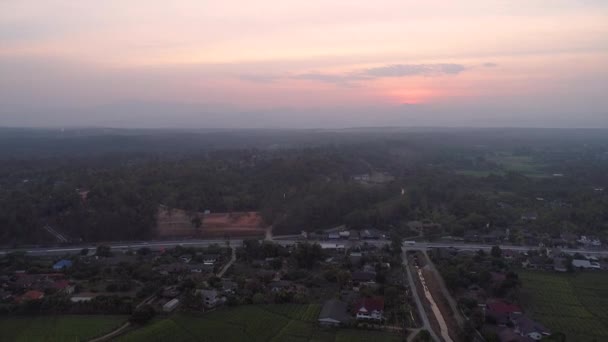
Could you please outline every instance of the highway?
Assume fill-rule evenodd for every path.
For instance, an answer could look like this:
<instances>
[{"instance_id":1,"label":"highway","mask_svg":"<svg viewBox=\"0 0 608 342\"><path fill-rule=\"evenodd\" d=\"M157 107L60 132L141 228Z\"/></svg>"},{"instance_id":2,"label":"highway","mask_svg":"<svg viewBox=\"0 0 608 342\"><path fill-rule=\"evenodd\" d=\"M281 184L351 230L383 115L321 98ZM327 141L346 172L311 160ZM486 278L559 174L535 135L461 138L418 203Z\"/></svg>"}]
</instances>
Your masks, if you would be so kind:
<instances>
[{"instance_id":1,"label":"highway","mask_svg":"<svg viewBox=\"0 0 608 342\"><path fill-rule=\"evenodd\" d=\"M243 239L211 239L207 240L197 239L188 239L186 240L156 241L122 242L114 243L104 243L115 251L119 251L136 250L140 248L147 247L154 250L173 248L177 246L192 247L206 247L213 244L225 245L228 240L231 246L241 246ZM60 247L36 247L26 248L4 249L0 250L0 255L4 255L8 253L19 251L25 252L32 255L50 255L73 254L79 253L83 248L94 249L98 246L95 244L82 244ZM426 250L430 248L454 248L462 250L489 250L495 245L489 244L470 243L456 242L418 242L414 244L403 244L409 250ZM273 241L284 246L289 246L304 242L314 243L343 245L347 247L360 243L366 243L380 247L391 242L388 240L363 240L359 241L337 240L326 240L320 241L296 239L274 239ZM608 256L608 250L602 249L562 249L562 252L569 254L579 253L586 256L604 257ZM536 246L524 246L500 245L500 249L524 252L539 248Z\"/></svg>"}]
</instances>

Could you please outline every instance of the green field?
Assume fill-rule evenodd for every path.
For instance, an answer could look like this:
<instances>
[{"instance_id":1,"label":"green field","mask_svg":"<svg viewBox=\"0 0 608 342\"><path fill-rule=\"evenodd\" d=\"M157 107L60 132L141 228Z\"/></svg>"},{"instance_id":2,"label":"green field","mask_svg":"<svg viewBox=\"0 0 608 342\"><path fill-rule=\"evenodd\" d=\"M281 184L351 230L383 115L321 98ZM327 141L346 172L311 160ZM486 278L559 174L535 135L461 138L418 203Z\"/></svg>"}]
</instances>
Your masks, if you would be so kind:
<instances>
[{"instance_id":1,"label":"green field","mask_svg":"<svg viewBox=\"0 0 608 342\"><path fill-rule=\"evenodd\" d=\"M500 176L504 175L508 172L516 172L529 177L547 177L549 176L543 169L545 165L528 156L515 156L507 154L503 154L503 155L488 157L488 161L494 162L498 165L499 169L493 170L476 170L472 169L456 170L455 173L457 174L474 177L486 177L492 175L496 175Z\"/></svg>"},{"instance_id":2,"label":"green field","mask_svg":"<svg viewBox=\"0 0 608 342\"><path fill-rule=\"evenodd\" d=\"M504 171L495 171L475 170L456 170L455 173L461 175L473 177L487 177L491 175L495 175L500 176L504 175Z\"/></svg>"},{"instance_id":3,"label":"green field","mask_svg":"<svg viewBox=\"0 0 608 342\"><path fill-rule=\"evenodd\" d=\"M568 341L608 341L608 274L597 272L588 272L573 274L562 274L539 272L520 272L520 278L523 284L522 293L523 304L532 317L545 325L554 332L565 332Z\"/></svg>"},{"instance_id":4,"label":"green field","mask_svg":"<svg viewBox=\"0 0 608 342\"><path fill-rule=\"evenodd\" d=\"M66 341L84 341L103 334L110 331L124 323L127 318L126 316L82 315L58 315L56 316L36 316L12 317L0 318L0 341L20 342L43 341L57 341L61 342Z\"/></svg>"},{"instance_id":5,"label":"green field","mask_svg":"<svg viewBox=\"0 0 608 342\"><path fill-rule=\"evenodd\" d=\"M309 305L283 304L285 305L243 306L224 309L198 316L182 314L178 314L165 319L159 319L146 326L121 337L119 341L169 341L173 342L192 341L220 341L224 342L241 341L321 341L333 341L337 342L356 341L399 341L398 336L387 333L347 329L322 329L316 325L316 320L320 310L320 306L315 304Z\"/></svg>"}]
</instances>

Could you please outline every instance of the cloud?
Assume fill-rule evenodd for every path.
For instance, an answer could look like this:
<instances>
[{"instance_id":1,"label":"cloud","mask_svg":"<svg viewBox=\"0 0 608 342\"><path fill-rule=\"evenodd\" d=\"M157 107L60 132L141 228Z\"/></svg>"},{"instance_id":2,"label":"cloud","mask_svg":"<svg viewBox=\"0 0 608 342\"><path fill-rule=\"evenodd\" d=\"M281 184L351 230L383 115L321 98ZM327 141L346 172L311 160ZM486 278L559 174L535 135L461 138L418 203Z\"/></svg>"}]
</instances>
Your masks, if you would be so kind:
<instances>
[{"instance_id":1,"label":"cloud","mask_svg":"<svg viewBox=\"0 0 608 342\"><path fill-rule=\"evenodd\" d=\"M447 63L445 64L397 64L367 69L363 71L364 74L376 77L390 77L421 76L430 76L451 75L458 74L467 69L466 67L460 64L451 64Z\"/></svg>"},{"instance_id":2,"label":"cloud","mask_svg":"<svg viewBox=\"0 0 608 342\"><path fill-rule=\"evenodd\" d=\"M451 63L441 63L439 64L395 64L372 68L342 73L334 73L312 72L284 76L283 78L299 80L309 80L330 83L345 86L352 86L354 82L378 79L379 78L396 77L427 76L431 77L447 75L456 75L468 69L464 65ZM283 77L261 74L263 75L247 75L239 77L244 80L255 82L265 83L274 81Z\"/></svg>"},{"instance_id":3,"label":"cloud","mask_svg":"<svg viewBox=\"0 0 608 342\"><path fill-rule=\"evenodd\" d=\"M265 75L260 74L256 75L242 75L238 77L242 80L253 82L256 83L271 83L281 78L280 76L274 75Z\"/></svg>"},{"instance_id":4,"label":"cloud","mask_svg":"<svg viewBox=\"0 0 608 342\"><path fill-rule=\"evenodd\" d=\"M498 65L498 64L491 62L487 62L482 65L485 67L491 68L493 67L497 67Z\"/></svg>"},{"instance_id":5,"label":"cloud","mask_svg":"<svg viewBox=\"0 0 608 342\"><path fill-rule=\"evenodd\" d=\"M289 78L293 79L306 80L310 80L330 83L344 85L352 85L351 82L372 79L372 77L360 74L354 73L337 74L321 73L306 73L294 75Z\"/></svg>"}]
</instances>

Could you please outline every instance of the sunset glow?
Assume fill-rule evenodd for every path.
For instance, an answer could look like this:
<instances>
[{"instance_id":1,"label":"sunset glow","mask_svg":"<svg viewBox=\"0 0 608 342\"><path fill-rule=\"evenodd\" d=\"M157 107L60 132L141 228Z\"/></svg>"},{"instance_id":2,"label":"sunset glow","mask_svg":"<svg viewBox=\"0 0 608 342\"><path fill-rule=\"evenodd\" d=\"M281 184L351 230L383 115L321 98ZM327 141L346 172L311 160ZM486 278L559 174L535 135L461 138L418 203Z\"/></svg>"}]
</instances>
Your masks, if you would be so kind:
<instances>
[{"instance_id":1,"label":"sunset glow","mask_svg":"<svg viewBox=\"0 0 608 342\"><path fill-rule=\"evenodd\" d=\"M347 115L363 107L383 108L394 119L396 105L406 104L450 106L456 113L493 108L494 115L527 115L525 108L532 108L548 120L554 111L567 111L576 104L584 104L589 123L606 122L607 98L597 94L608 87L608 4L602 1L543 0L508 2L496 0L441 1L262 1L182 1L138 0L125 1L9 0L0 2L0 103L4 122L16 126L33 121L111 125L113 120L126 120L123 113L173 105L178 110L163 115L176 117L185 110L189 124L205 125L209 111L227 119L213 124L233 127L232 116L247 116L264 126L271 126L312 107L325 114L341 108L334 122L344 121L344 126L359 124ZM103 118L78 113L98 113L99 107L116 109ZM262 112L273 112L261 120L252 118Z\"/></svg>"}]
</instances>

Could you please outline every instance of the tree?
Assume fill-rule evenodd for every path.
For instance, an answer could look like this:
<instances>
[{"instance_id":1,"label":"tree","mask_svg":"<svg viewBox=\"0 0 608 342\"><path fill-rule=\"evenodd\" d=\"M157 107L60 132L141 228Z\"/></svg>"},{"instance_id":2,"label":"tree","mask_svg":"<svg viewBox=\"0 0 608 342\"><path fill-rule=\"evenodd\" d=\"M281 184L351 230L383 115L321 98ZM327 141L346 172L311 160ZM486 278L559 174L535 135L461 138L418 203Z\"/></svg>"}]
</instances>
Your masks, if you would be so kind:
<instances>
[{"instance_id":1,"label":"tree","mask_svg":"<svg viewBox=\"0 0 608 342\"><path fill-rule=\"evenodd\" d=\"M145 304L135 310L129 319L130 322L136 324L144 324L154 317L155 313L156 313L154 309L151 305L147 304Z\"/></svg>"},{"instance_id":2,"label":"tree","mask_svg":"<svg viewBox=\"0 0 608 342\"><path fill-rule=\"evenodd\" d=\"M422 329L418 334L416 337L416 340L423 342L428 342L432 341L432 338L430 333L428 330Z\"/></svg>"},{"instance_id":3,"label":"tree","mask_svg":"<svg viewBox=\"0 0 608 342\"><path fill-rule=\"evenodd\" d=\"M196 215L196 216L192 218L191 222L197 233L197 234L200 233L200 229L202 225L202 220L199 215Z\"/></svg>"},{"instance_id":4,"label":"tree","mask_svg":"<svg viewBox=\"0 0 608 342\"><path fill-rule=\"evenodd\" d=\"M261 293L257 293L253 295L252 300L253 304L260 304L264 303L264 295Z\"/></svg>"},{"instance_id":5,"label":"tree","mask_svg":"<svg viewBox=\"0 0 608 342\"><path fill-rule=\"evenodd\" d=\"M340 287L341 288L342 288L348 284L350 282L351 278L351 274L349 271L343 270L341 270L337 272L336 277L337 282Z\"/></svg>"},{"instance_id":6,"label":"tree","mask_svg":"<svg viewBox=\"0 0 608 342\"><path fill-rule=\"evenodd\" d=\"M106 257L111 257L112 255L110 246L104 245L99 245L96 250L96 254L97 256Z\"/></svg>"},{"instance_id":7,"label":"tree","mask_svg":"<svg viewBox=\"0 0 608 342\"><path fill-rule=\"evenodd\" d=\"M491 253L492 257L496 258L500 258L502 254L502 251L500 247L498 246L492 246L491 251Z\"/></svg>"}]
</instances>

